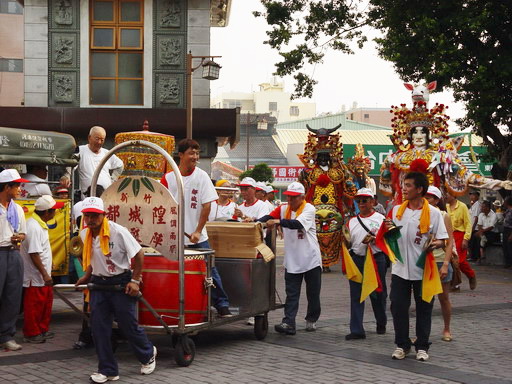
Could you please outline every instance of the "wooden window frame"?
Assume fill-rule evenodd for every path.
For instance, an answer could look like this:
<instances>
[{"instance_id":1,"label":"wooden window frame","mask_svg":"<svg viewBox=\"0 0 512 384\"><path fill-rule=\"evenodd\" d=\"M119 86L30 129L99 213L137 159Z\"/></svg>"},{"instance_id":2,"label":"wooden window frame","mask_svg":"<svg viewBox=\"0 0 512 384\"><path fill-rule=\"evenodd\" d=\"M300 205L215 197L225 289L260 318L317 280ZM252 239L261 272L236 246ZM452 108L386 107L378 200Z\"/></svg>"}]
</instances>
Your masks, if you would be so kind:
<instances>
[{"instance_id":1,"label":"wooden window frame","mask_svg":"<svg viewBox=\"0 0 512 384\"><path fill-rule=\"evenodd\" d=\"M90 39L89 62L90 73L89 76L89 103L92 105L109 106L124 105L135 105L137 106L144 105L144 7L144 0L116 0L104 1L113 3L114 21L96 21L93 19L95 0L90 0ZM94 52L101 53L115 53L115 77L94 77L91 75L92 71L92 57ZM105 104L93 104L92 99L93 88L92 84L94 80L113 80L115 83L115 99L113 103ZM141 77L119 77L119 60L120 54L125 54L127 53L140 54L142 66ZM139 81L140 85L141 104L119 104L119 81L123 80ZM124 2L130 2L139 3L140 7L140 22L121 22L121 4ZM109 47L100 47L94 46L94 29L113 29L113 46ZM140 32L140 44L136 47L121 47L121 31L125 29L138 29Z\"/></svg>"}]
</instances>

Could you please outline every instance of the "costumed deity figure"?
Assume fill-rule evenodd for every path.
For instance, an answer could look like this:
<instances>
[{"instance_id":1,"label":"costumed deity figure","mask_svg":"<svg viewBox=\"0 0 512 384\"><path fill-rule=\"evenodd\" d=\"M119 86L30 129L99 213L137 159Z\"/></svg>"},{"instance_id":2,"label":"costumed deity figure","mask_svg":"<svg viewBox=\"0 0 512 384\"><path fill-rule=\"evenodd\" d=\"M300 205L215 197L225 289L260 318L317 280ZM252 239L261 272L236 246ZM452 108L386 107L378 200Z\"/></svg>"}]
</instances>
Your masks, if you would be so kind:
<instances>
[{"instance_id":1,"label":"costumed deity figure","mask_svg":"<svg viewBox=\"0 0 512 384\"><path fill-rule=\"evenodd\" d=\"M436 104L430 111L426 106L426 101L415 101L412 109L407 108L404 103L400 106L393 106L391 111L394 115L392 122L393 132L391 139L397 151L387 156L381 168L380 184L379 188L384 195L392 196L395 204L400 204L402 200L402 188L405 175L411 171L417 171L425 173L429 179L430 185L447 190L455 196L464 195L469 187L492 189L496 190L501 188L512 189L512 182L490 179L473 173L464 165L457 152L462 143L463 138L452 139L448 137L448 123L449 117L444 113L446 108L443 104Z\"/></svg>"},{"instance_id":2,"label":"costumed deity figure","mask_svg":"<svg viewBox=\"0 0 512 384\"><path fill-rule=\"evenodd\" d=\"M343 145L338 134L330 134L338 129L340 125L330 129L323 128L315 130L306 125L310 132L305 148L304 154L298 156L305 167L299 177L299 181L305 186L306 194L306 201L314 205L316 209L316 220L317 234L320 246L324 271L329 271L329 267L337 263L340 257L342 233L344 218L350 216L353 210L352 197L356 194L357 189L343 160Z\"/></svg>"},{"instance_id":3,"label":"costumed deity figure","mask_svg":"<svg viewBox=\"0 0 512 384\"><path fill-rule=\"evenodd\" d=\"M352 175L352 178L357 190L364 188L369 188L372 192L374 197L376 194L376 186L375 182L369 175L371 168L371 161L369 157L365 155L364 148L362 144L358 143L355 147L355 153L353 157L348 160L347 166ZM358 214L359 210L356 203L354 203L355 212Z\"/></svg>"}]
</instances>

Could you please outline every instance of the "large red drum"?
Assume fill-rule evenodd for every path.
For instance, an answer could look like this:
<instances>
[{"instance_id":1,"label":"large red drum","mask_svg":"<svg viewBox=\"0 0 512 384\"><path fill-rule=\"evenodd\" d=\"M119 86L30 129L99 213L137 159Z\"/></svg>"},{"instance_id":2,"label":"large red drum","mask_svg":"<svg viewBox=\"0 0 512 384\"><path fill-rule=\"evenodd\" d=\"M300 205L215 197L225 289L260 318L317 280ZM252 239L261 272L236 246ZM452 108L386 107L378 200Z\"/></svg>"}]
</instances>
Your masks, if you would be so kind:
<instances>
[{"instance_id":1,"label":"large red drum","mask_svg":"<svg viewBox=\"0 0 512 384\"><path fill-rule=\"evenodd\" d=\"M162 256L146 256L144 257L142 293L148 302L168 325L177 325L179 312L178 267L178 261L171 261ZM185 324L201 323L207 320L207 291L205 287L206 269L206 262L202 259L185 259ZM161 324L145 306L139 301L139 324L143 326L161 326Z\"/></svg>"}]
</instances>

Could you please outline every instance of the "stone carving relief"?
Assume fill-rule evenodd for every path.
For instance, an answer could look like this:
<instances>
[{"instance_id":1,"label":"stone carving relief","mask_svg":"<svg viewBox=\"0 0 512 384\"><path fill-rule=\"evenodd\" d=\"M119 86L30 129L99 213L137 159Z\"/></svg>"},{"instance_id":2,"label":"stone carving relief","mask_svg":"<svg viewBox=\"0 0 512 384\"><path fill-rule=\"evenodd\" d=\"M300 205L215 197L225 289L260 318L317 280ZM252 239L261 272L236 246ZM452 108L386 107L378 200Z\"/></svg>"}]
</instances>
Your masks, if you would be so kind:
<instances>
[{"instance_id":1,"label":"stone carving relief","mask_svg":"<svg viewBox=\"0 0 512 384\"><path fill-rule=\"evenodd\" d=\"M162 27L167 28L175 28L180 27L180 22L181 6L179 0L168 0L164 2L164 7L161 18L160 23Z\"/></svg>"},{"instance_id":2,"label":"stone carving relief","mask_svg":"<svg viewBox=\"0 0 512 384\"><path fill-rule=\"evenodd\" d=\"M59 64L73 64L73 59L74 39L69 37L60 37L56 40L55 47L55 62Z\"/></svg>"},{"instance_id":3,"label":"stone carving relief","mask_svg":"<svg viewBox=\"0 0 512 384\"><path fill-rule=\"evenodd\" d=\"M179 102L180 88L179 79L168 76L161 76L159 80L160 84L160 93L159 97L160 103L165 104L178 104Z\"/></svg>"},{"instance_id":4,"label":"stone carving relief","mask_svg":"<svg viewBox=\"0 0 512 384\"><path fill-rule=\"evenodd\" d=\"M57 0L55 4L56 9L55 12L55 23L61 25L72 25L73 23L72 6L70 0Z\"/></svg>"},{"instance_id":5,"label":"stone carving relief","mask_svg":"<svg viewBox=\"0 0 512 384\"><path fill-rule=\"evenodd\" d=\"M54 98L55 102L73 102L73 76L69 74L63 74L55 73L54 76Z\"/></svg>"},{"instance_id":6,"label":"stone carving relief","mask_svg":"<svg viewBox=\"0 0 512 384\"><path fill-rule=\"evenodd\" d=\"M180 65L182 58L182 44L180 39L174 38L170 38L166 39L161 39L160 44L159 51L160 65Z\"/></svg>"}]
</instances>

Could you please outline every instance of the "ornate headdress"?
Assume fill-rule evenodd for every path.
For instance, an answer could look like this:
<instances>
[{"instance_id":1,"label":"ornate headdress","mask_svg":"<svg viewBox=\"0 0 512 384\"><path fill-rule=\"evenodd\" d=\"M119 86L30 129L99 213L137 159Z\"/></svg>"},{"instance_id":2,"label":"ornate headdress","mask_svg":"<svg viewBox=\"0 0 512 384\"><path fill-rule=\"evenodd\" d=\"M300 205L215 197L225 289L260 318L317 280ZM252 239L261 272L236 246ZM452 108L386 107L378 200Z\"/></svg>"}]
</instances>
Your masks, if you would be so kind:
<instances>
[{"instance_id":1,"label":"ornate headdress","mask_svg":"<svg viewBox=\"0 0 512 384\"><path fill-rule=\"evenodd\" d=\"M443 104L436 104L432 109L428 109L424 101L415 102L412 109L407 108L404 103L399 106L392 106L390 112L394 114L392 121L393 132L391 139L396 148L403 151L408 150L411 145L409 138L410 136L410 130L416 127L426 127L430 132L430 141L429 146L435 149L438 149L440 143L448 138L448 123L449 117L444 112L448 107Z\"/></svg>"},{"instance_id":2,"label":"ornate headdress","mask_svg":"<svg viewBox=\"0 0 512 384\"><path fill-rule=\"evenodd\" d=\"M353 157L347 162L347 166L351 172L355 174L357 168L363 168L365 174L369 173L371 169L371 161L369 157L365 155L363 144L359 143L355 147L355 153Z\"/></svg>"},{"instance_id":3,"label":"ornate headdress","mask_svg":"<svg viewBox=\"0 0 512 384\"><path fill-rule=\"evenodd\" d=\"M331 162L336 163L341 163L343 159L343 146L340 134L332 134L333 131L339 128L339 124L338 126L328 130L323 128L316 131L307 126L311 133L308 134L308 139L305 145L304 154L297 155L306 168L314 168L318 152L327 152L330 154Z\"/></svg>"}]
</instances>

